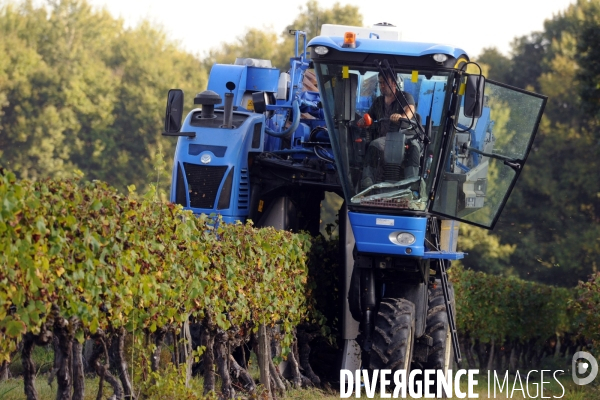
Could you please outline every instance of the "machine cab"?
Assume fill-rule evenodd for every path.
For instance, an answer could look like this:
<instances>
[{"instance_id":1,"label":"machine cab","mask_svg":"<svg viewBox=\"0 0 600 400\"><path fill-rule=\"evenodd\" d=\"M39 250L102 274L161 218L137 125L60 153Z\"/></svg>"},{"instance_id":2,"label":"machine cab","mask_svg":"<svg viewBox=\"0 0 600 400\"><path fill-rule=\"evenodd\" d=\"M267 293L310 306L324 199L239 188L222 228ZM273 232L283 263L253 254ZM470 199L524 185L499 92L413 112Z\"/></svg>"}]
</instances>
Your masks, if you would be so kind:
<instances>
[{"instance_id":1,"label":"machine cab","mask_svg":"<svg viewBox=\"0 0 600 400\"><path fill-rule=\"evenodd\" d=\"M546 102L546 97L487 80L480 73L469 76L465 71L470 61L463 50L449 46L378 39L376 34L358 36L350 32L335 36L318 36L308 44L319 85L325 117L346 202L350 211L396 215L416 215L430 213L488 228L493 227L525 163ZM385 90L395 92L396 110L390 111L391 105L382 106ZM403 109L411 105L414 113L394 122L389 115Z\"/></svg>"}]
</instances>

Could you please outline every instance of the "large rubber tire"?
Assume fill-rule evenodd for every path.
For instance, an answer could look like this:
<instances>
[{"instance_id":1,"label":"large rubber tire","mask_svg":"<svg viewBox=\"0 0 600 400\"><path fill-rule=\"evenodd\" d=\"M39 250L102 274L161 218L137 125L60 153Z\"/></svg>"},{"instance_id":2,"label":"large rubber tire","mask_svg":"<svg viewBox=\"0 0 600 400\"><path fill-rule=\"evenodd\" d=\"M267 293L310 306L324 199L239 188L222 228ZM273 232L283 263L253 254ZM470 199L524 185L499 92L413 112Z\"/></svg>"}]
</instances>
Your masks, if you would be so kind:
<instances>
[{"instance_id":1,"label":"large rubber tire","mask_svg":"<svg viewBox=\"0 0 600 400\"><path fill-rule=\"evenodd\" d=\"M368 359L369 364L368 369L372 371L376 369L388 369L394 371L402 369L406 370L408 375L411 362L415 328L415 307L413 303L404 299L383 298L381 301L378 312L375 319L375 326L372 338L372 347Z\"/></svg>"},{"instance_id":2,"label":"large rubber tire","mask_svg":"<svg viewBox=\"0 0 600 400\"><path fill-rule=\"evenodd\" d=\"M425 365L425 369L430 369L441 370L446 374L448 370L452 368L454 357L450 326L448 318L440 279L436 279L435 284L435 288L429 288L429 296L428 309L426 323L426 334L433 338L433 344L429 351L428 359ZM455 306L454 291L452 284L449 281L449 292L450 300L453 310L456 310Z\"/></svg>"}]
</instances>

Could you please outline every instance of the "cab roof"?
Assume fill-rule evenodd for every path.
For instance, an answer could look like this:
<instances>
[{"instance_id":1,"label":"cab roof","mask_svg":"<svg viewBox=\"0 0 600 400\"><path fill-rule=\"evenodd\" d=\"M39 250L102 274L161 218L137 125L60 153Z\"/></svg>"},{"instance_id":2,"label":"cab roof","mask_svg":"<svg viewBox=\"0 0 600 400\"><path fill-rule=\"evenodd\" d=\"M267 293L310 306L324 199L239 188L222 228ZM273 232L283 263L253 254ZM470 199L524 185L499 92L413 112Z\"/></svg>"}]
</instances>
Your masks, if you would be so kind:
<instances>
[{"instance_id":1,"label":"cab roof","mask_svg":"<svg viewBox=\"0 0 600 400\"><path fill-rule=\"evenodd\" d=\"M340 36L318 36L309 41L308 46L325 46L338 51L352 53L391 54L402 56L412 56L417 57L435 54L445 54L457 59L461 56L467 56L466 51L461 48L443 44L415 42L362 38L356 37L356 48L343 48L344 38Z\"/></svg>"}]
</instances>

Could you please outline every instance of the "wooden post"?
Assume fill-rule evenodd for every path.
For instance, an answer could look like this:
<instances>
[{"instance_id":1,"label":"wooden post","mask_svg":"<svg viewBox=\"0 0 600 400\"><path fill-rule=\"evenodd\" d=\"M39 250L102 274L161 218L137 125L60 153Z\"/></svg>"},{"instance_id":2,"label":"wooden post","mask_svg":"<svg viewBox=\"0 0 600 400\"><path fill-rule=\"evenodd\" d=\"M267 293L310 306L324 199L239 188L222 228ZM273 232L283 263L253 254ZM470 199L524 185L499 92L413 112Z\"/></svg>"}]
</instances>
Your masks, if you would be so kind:
<instances>
[{"instance_id":1,"label":"wooden post","mask_svg":"<svg viewBox=\"0 0 600 400\"><path fill-rule=\"evenodd\" d=\"M267 395L267 399L272 400L272 396L270 388L270 382L269 361L268 357L270 352L268 346L270 345L265 325L261 324L259 327L258 337L259 345L259 354L257 354L258 361L260 373L260 380L262 384Z\"/></svg>"},{"instance_id":2,"label":"wooden post","mask_svg":"<svg viewBox=\"0 0 600 400\"><path fill-rule=\"evenodd\" d=\"M188 314L183 326L184 340L184 349L186 368L186 379L185 384L186 388L189 388L192 377L192 365L194 361L193 348L189 319L191 314Z\"/></svg>"},{"instance_id":3,"label":"wooden post","mask_svg":"<svg viewBox=\"0 0 600 400\"><path fill-rule=\"evenodd\" d=\"M0 366L0 383L8 380L9 378L9 373L8 362L4 360Z\"/></svg>"}]
</instances>

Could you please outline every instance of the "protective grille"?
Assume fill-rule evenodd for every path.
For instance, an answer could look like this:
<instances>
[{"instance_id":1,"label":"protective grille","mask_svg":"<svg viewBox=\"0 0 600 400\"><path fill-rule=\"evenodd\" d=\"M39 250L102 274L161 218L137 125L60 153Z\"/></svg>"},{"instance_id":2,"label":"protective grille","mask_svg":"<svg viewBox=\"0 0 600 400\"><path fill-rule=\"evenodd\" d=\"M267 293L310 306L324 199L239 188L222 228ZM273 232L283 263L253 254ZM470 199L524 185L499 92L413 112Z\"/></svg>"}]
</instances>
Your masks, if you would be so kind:
<instances>
[{"instance_id":1,"label":"protective grille","mask_svg":"<svg viewBox=\"0 0 600 400\"><path fill-rule=\"evenodd\" d=\"M228 166L204 166L188 163L184 163L185 174L187 179L190 202L190 207L196 208L213 209L218 191Z\"/></svg>"}]
</instances>

